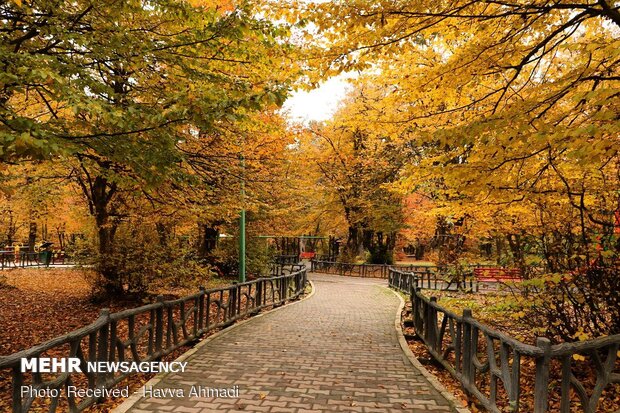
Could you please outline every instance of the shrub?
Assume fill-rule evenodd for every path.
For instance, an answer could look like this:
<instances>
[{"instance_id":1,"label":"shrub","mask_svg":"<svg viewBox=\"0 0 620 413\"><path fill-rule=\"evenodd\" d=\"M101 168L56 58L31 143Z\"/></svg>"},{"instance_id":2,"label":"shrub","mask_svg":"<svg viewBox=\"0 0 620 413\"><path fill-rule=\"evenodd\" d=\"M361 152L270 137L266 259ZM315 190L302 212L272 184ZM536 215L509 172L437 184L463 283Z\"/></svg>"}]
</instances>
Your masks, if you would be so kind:
<instances>
[{"instance_id":1,"label":"shrub","mask_svg":"<svg viewBox=\"0 0 620 413\"><path fill-rule=\"evenodd\" d=\"M239 248L236 239L225 239L220 242L217 247L207 258L210 265L223 277L237 277L239 272ZM249 276L265 276L269 274L271 265L276 254L275 250L265 243L257 242L248 242L246 245L246 274Z\"/></svg>"},{"instance_id":2,"label":"shrub","mask_svg":"<svg viewBox=\"0 0 620 413\"><path fill-rule=\"evenodd\" d=\"M617 265L609 266L593 266L582 271L576 271L570 274L551 274L525 281L521 287L522 291L522 299L528 304L529 310L525 313L527 318L536 331L547 336L551 339L569 341L581 340L605 335L620 334L620 297L617 293L620 289L620 279Z\"/></svg>"},{"instance_id":3,"label":"shrub","mask_svg":"<svg viewBox=\"0 0 620 413\"><path fill-rule=\"evenodd\" d=\"M394 258L393 251L386 248L377 248L368 253L368 257L366 262L372 264L383 264L392 265L394 262Z\"/></svg>"},{"instance_id":4,"label":"shrub","mask_svg":"<svg viewBox=\"0 0 620 413\"><path fill-rule=\"evenodd\" d=\"M191 248L173 240L163 245L155 231L148 226L130 227L119 229L115 238L115 247L113 252L104 256L95 254L94 265L97 271L91 282L95 296L99 296L112 290L108 284L110 280L109 274L113 274L115 282L122 286L122 292L128 294L143 295L153 288L166 287L196 287L200 285L204 285L207 279L214 275L210 267L195 259ZM107 278L101 274L108 274Z\"/></svg>"}]
</instances>

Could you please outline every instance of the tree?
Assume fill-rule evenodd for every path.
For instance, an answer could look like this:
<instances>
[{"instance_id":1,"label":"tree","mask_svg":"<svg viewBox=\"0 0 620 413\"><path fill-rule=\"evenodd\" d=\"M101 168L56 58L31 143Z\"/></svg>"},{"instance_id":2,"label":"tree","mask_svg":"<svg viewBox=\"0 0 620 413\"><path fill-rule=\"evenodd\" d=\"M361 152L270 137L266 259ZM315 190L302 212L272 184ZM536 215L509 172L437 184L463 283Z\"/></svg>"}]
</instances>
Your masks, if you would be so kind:
<instances>
[{"instance_id":1,"label":"tree","mask_svg":"<svg viewBox=\"0 0 620 413\"><path fill-rule=\"evenodd\" d=\"M318 34L314 33L316 55L315 78L345 70L366 69L366 76L385 87L384 97L375 112L386 132L407 126L415 129L415 143L425 146L423 160L410 163L404 179L412 192L422 188L440 202L436 205L457 219L464 217L482 224L483 232L501 232L514 241L519 234L502 229L506 224L513 228L535 229L531 234L543 240L537 248L544 254L548 265L556 269L569 269L587 265L597 256L596 248L615 249L614 212L618 207L617 183L618 155L618 45L619 15L618 6L608 1L590 2L432 2L358 1L336 6L332 3L298 4L300 16L310 13ZM552 222L554 226L571 223L553 234L547 230ZM569 247L570 255L557 256L562 244Z\"/></svg>"},{"instance_id":2,"label":"tree","mask_svg":"<svg viewBox=\"0 0 620 413\"><path fill-rule=\"evenodd\" d=\"M280 104L288 91L288 84L298 75L287 53L293 51L286 41L287 29L258 18L250 2L228 9L171 0L154 2L147 7L141 2L115 2L95 5L88 2L15 2L2 4L4 35L2 54L4 83L0 108L2 120L0 144L5 161L58 156L67 164L83 192L96 223L103 274L112 293L122 289L106 257L114 251L114 236L129 198L136 192L151 193L166 181L187 181L185 162L193 162L183 143L195 136L209 136L267 105Z\"/></svg>"},{"instance_id":3,"label":"tree","mask_svg":"<svg viewBox=\"0 0 620 413\"><path fill-rule=\"evenodd\" d=\"M398 186L406 194L423 194L431 199L439 221L462 222L466 239L494 240L504 250L501 261L521 266L538 261L544 263L546 272L563 274L537 281L545 286L539 302L563 318L545 318L561 328L548 328L548 334L575 338L575 332L589 330L593 335L617 333L618 324L600 321L617 319L617 298L608 292L617 288L618 244L620 117L619 97L620 67L620 5L614 1L576 2L522 1L384 1L298 3L296 12L285 14L292 21L312 21L303 38L315 51L308 63L315 68L313 80L355 69L385 92L369 118L380 124L385 134L394 139L401 136L420 149L420 156L407 163ZM396 132L408 127L415 132L404 136Z\"/></svg>"},{"instance_id":4,"label":"tree","mask_svg":"<svg viewBox=\"0 0 620 413\"><path fill-rule=\"evenodd\" d=\"M375 263L391 263L397 232L403 227L402 206L402 197L388 188L389 184L396 181L407 158L415 153L414 148L408 145L403 145L404 140L386 134L372 123L373 106L378 102L381 91L366 85L360 85L358 89L350 96L342 110L327 125L314 125L310 127L304 149L308 151L308 161L316 166L318 174L317 183L325 198L325 205L321 206L321 211L335 210L344 217L346 224L346 242L345 254L348 259L354 259L365 251L370 253L369 261Z\"/></svg>"}]
</instances>

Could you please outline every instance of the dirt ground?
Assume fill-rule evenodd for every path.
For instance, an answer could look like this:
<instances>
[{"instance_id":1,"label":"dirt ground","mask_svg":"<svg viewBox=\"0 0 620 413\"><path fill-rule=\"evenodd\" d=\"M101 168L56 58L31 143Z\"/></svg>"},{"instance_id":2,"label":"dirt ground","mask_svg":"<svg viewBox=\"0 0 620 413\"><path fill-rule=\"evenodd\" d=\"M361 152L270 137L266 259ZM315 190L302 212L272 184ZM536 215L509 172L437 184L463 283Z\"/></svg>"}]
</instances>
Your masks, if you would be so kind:
<instances>
[{"instance_id":1,"label":"dirt ground","mask_svg":"<svg viewBox=\"0 0 620 413\"><path fill-rule=\"evenodd\" d=\"M96 320L102 308L107 308L114 312L143 305L153 301L153 295L140 299L100 302L94 302L91 298L91 289L87 280L90 274L87 269L53 268L3 270L0 274L4 279L4 284L0 286L0 356L5 356L31 347L89 324ZM9 371L0 371L0 412L11 411L11 377ZM130 391L136 390L150 379L150 375L131 375L124 383L130 386ZM196 291L185 288L178 288L162 291L154 291L153 294L165 294L166 298L184 296ZM108 412L123 401L111 399L102 404L91 407L88 412ZM212 280L204 283L208 289L228 283L228 280ZM188 349L181 348L166 357L165 360L173 360Z\"/></svg>"},{"instance_id":2,"label":"dirt ground","mask_svg":"<svg viewBox=\"0 0 620 413\"><path fill-rule=\"evenodd\" d=\"M472 309L475 317L481 322L499 331L512 336L526 343L533 343L536 335L531 332L532 328L525 319L511 317L511 311L501 310L498 305L502 300L502 294L465 294L465 293L429 291L429 295L437 296L439 304L458 314L465 308ZM473 413L487 411L478 405L473 397L468 397L464 392L460 383L445 368L435 361L423 342L418 339L413 339L415 332L412 327L405 327L404 331L408 338L409 347L418 359L444 386L450 392L455 394L458 403L469 408ZM532 359L523 356L521 360L521 403L519 411L530 412L533 408L533 390L535 379L535 365ZM610 384L603 390L596 412L601 413L615 412L620 413L620 384ZM549 412L560 412L560 388L561 364L556 360L551 363L550 379ZM596 377L588 361L581 362L580 366L582 370L575 373L590 395L595 383ZM483 394L490 394L488 374L477 374L476 384ZM504 396L498 399L498 407L500 411L505 412L511 411ZM571 407L571 413L584 412L577 401ZM616 362L616 371L620 371L620 356ZM576 400L577 396L573 389L571 393L571 399ZM404 312L403 319L409 319L411 314ZM484 352L479 352L479 357L484 358ZM499 386L504 385L499 381Z\"/></svg>"}]
</instances>

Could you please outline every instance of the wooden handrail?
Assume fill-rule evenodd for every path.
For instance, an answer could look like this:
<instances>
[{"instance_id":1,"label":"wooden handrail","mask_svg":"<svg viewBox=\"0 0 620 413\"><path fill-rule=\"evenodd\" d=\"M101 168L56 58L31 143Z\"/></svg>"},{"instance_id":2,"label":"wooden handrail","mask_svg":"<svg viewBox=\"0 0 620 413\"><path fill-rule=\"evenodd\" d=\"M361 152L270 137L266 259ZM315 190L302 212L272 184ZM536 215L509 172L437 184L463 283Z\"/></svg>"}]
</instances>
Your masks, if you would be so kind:
<instances>
[{"instance_id":1,"label":"wooden handrail","mask_svg":"<svg viewBox=\"0 0 620 413\"><path fill-rule=\"evenodd\" d=\"M522 393L520 368L523 356L529 358L536 365L533 413L548 412L550 365L552 359L558 360L563 365L560 387L561 412L567 412L576 406L585 413L594 413L604 388L613 383L620 383L620 373L614 371L620 345L620 334L581 342L553 344L543 336L538 338L535 345L526 344L515 338L500 332L475 319L468 308L460 316L440 306L433 297L428 298L423 295L418 285L418 274L389 269L389 286L409 295L412 309L412 320L416 334L425 344L430 354L460 382L467 393L473 396L489 411L500 413L497 406L498 386L502 386L512 412L518 412ZM583 383L573 374L580 368L573 361L575 354L591 358L591 366L595 373L595 385L588 394ZM477 378L486 382L495 381L495 389L487 393L477 386ZM571 397L571 389L575 389L578 396L578 405ZM486 361L480 361L479 356L486 353Z\"/></svg>"},{"instance_id":2,"label":"wooden handrail","mask_svg":"<svg viewBox=\"0 0 620 413\"><path fill-rule=\"evenodd\" d=\"M242 318L254 315L264 308L279 306L302 295L307 284L307 269L303 267L287 275L267 277L219 288L209 289L200 288L199 292L177 299L165 301L160 295L155 303L110 314L108 310L102 310L100 317L91 324L33 347L0 358L0 369L11 369L13 376L13 413L27 413L35 400L31 397L22 397L20 387L30 384L37 389L64 388L70 380L74 384L73 373L64 373L52 380L45 381L39 374L21 373L21 358L38 358L49 351L66 352L67 344L70 350L64 357L77 357L84 364L88 361L129 361L140 362L157 360L177 349L195 341L210 331L227 326ZM103 387L110 388L127 377L129 373L89 373L84 373L88 382L88 388ZM100 399L93 397L78 401L64 394L65 405L71 406L71 411L80 412ZM58 406L53 403L49 405L49 412L57 412ZM118 329L122 323L127 330Z\"/></svg>"}]
</instances>

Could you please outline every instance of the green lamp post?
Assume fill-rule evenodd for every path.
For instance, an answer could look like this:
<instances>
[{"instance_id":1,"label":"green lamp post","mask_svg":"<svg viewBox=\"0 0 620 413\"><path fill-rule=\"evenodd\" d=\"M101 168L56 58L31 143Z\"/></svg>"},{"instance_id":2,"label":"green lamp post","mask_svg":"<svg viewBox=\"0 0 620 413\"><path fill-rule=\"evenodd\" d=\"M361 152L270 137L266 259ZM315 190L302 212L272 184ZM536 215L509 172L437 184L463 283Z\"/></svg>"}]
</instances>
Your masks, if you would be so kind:
<instances>
[{"instance_id":1,"label":"green lamp post","mask_svg":"<svg viewBox=\"0 0 620 413\"><path fill-rule=\"evenodd\" d=\"M246 223L245 198L245 159L242 151L240 157L242 173L241 180L241 208L240 215L239 238L239 282L244 283L246 280L246 229L245 231Z\"/></svg>"}]
</instances>

